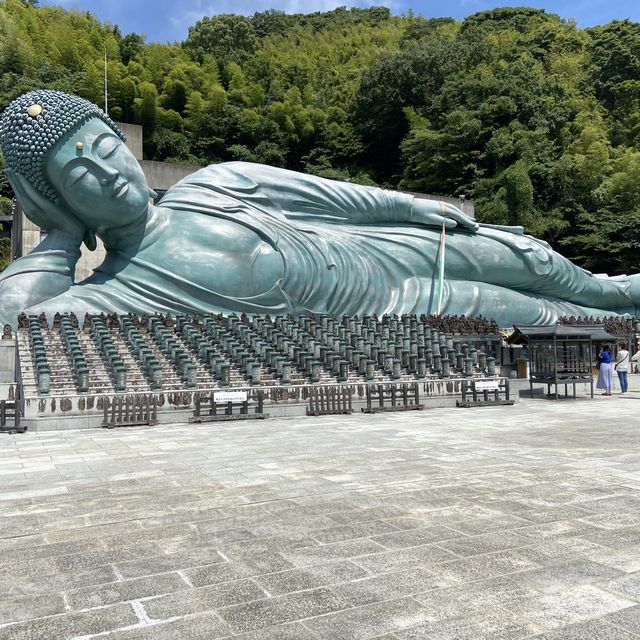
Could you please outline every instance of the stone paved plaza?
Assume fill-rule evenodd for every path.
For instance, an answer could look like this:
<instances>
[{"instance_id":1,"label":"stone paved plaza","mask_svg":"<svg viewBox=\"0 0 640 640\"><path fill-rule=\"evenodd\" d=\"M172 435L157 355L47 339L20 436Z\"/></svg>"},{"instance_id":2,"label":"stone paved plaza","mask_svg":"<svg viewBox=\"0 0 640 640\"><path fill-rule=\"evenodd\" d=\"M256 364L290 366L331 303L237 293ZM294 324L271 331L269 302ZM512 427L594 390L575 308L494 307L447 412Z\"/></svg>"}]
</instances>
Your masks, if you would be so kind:
<instances>
[{"instance_id":1,"label":"stone paved plaza","mask_svg":"<svg viewBox=\"0 0 640 640\"><path fill-rule=\"evenodd\" d=\"M389 414L203 424L0 436L0 550L0 640L84 638L182 640L221 638L299 640L324 639L468 640L536 638L540 640L630 640L640 635L640 392L622 397L552 401L537 399L512 407L437 410Z\"/></svg>"}]
</instances>

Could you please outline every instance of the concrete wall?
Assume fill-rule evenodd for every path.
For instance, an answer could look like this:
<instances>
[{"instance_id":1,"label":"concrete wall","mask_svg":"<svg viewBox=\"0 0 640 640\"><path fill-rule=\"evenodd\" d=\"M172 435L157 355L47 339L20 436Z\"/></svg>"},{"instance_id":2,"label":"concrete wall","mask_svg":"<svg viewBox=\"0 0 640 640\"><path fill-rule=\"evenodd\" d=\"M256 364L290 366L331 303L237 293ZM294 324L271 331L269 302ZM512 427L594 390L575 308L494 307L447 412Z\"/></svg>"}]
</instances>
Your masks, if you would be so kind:
<instances>
[{"instance_id":1,"label":"concrete wall","mask_svg":"<svg viewBox=\"0 0 640 640\"><path fill-rule=\"evenodd\" d=\"M12 340L4 340L0 339L0 384L9 384L14 382L16 377L15 366L16 349L15 338L10 339Z\"/></svg>"},{"instance_id":2,"label":"concrete wall","mask_svg":"<svg viewBox=\"0 0 640 640\"><path fill-rule=\"evenodd\" d=\"M22 217L22 251L21 255L25 255L35 248L41 242L41 229L30 220L20 211L19 215Z\"/></svg>"},{"instance_id":3,"label":"concrete wall","mask_svg":"<svg viewBox=\"0 0 640 640\"><path fill-rule=\"evenodd\" d=\"M152 189L157 190L166 191L180 180L201 168L200 166L159 162L155 161L143 160L140 163L148 182Z\"/></svg>"},{"instance_id":4,"label":"concrete wall","mask_svg":"<svg viewBox=\"0 0 640 640\"><path fill-rule=\"evenodd\" d=\"M106 251L102 241L98 238L96 238L97 246L93 252L89 251L85 245L83 244L81 248L81 256L76 266L75 277L75 282L80 282L86 279L92 275L94 270L103 262L106 256Z\"/></svg>"},{"instance_id":5,"label":"concrete wall","mask_svg":"<svg viewBox=\"0 0 640 640\"><path fill-rule=\"evenodd\" d=\"M130 124L126 123L116 122L117 125L126 137L126 144L129 149L137 160L143 160L143 129L141 125Z\"/></svg>"}]
</instances>

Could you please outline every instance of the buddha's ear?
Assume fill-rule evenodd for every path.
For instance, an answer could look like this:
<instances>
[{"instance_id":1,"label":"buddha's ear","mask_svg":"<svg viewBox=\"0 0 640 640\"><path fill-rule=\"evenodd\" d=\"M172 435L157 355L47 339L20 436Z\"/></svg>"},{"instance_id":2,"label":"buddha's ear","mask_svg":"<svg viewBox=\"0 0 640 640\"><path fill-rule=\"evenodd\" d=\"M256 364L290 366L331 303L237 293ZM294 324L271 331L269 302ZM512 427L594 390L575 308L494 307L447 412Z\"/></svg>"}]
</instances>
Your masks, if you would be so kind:
<instances>
[{"instance_id":1,"label":"buddha's ear","mask_svg":"<svg viewBox=\"0 0 640 640\"><path fill-rule=\"evenodd\" d=\"M155 200L158 196L157 192L150 188L148 189L149 193L149 197L153 200L155 201Z\"/></svg>"},{"instance_id":2,"label":"buddha's ear","mask_svg":"<svg viewBox=\"0 0 640 640\"><path fill-rule=\"evenodd\" d=\"M87 229L83 239L84 243L89 251L93 251L97 248L97 243L95 233L91 230Z\"/></svg>"}]
</instances>

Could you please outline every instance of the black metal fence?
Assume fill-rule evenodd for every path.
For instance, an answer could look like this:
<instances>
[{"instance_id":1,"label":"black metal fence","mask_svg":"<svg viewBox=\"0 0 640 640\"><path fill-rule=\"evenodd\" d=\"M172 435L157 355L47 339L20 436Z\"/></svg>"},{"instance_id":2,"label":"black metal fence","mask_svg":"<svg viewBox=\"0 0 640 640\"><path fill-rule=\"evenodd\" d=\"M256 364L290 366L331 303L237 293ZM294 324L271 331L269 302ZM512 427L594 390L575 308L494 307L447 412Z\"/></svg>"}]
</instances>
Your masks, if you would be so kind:
<instances>
[{"instance_id":1,"label":"black metal fence","mask_svg":"<svg viewBox=\"0 0 640 640\"><path fill-rule=\"evenodd\" d=\"M196 393L194 399L194 415L188 421L196 423L218 421L250 419L262 419L270 417L264 413L264 393L260 390L256 395L255 403L250 402L246 397L244 400L228 400L220 399L220 392L216 392L212 391L207 393Z\"/></svg>"},{"instance_id":2,"label":"black metal fence","mask_svg":"<svg viewBox=\"0 0 640 640\"><path fill-rule=\"evenodd\" d=\"M128 426L151 425L157 424L157 397L153 394L146 394L142 395L129 395L117 396L110 399L107 396L103 397L103 404L104 418L102 426L106 428L111 428Z\"/></svg>"},{"instance_id":3,"label":"black metal fence","mask_svg":"<svg viewBox=\"0 0 640 640\"><path fill-rule=\"evenodd\" d=\"M399 383L395 384L385 384L371 385L367 386L366 393L367 406L361 410L366 413L371 413L395 411L418 410L422 410L424 405L419 403L419 387L418 383Z\"/></svg>"},{"instance_id":4,"label":"black metal fence","mask_svg":"<svg viewBox=\"0 0 640 640\"><path fill-rule=\"evenodd\" d=\"M513 405L514 401L510 399L509 380L506 378L495 378L497 379L480 380L470 379L463 382L461 389L461 399L456 402L457 406L466 408L482 406L497 405Z\"/></svg>"},{"instance_id":5,"label":"black metal fence","mask_svg":"<svg viewBox=\"0 0 640 640\"><path fill-rule=\"evenodd\" d=\"M20 403L18 397L14 401L6 400L0 400L0 431L12 433L24 433L27 427L21 426L21 416Z\"/></svg>"},{"instance_id":6,"label":"black metal fence","mask_svg":"<svg viewBox=\"0 0 640 640\"><path fill-rule=\"evenodd\" d=\"M321 386L319 387L312 387L309 392L309 406L307 409L307 415L319 416L324 415L349 414L353 412L352 402L353 390L350 386Z\"/></svg>"}]
</instances>

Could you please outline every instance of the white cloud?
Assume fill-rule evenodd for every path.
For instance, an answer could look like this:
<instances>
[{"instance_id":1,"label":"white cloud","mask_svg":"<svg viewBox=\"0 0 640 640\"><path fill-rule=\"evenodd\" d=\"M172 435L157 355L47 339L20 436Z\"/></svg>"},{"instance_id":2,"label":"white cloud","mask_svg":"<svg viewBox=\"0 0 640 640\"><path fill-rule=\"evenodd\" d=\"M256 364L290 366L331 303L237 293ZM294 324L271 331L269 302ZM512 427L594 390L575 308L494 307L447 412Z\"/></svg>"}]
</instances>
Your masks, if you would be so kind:
<instances>
[{"instance_id":1,"label":"white cloud","mask_svg":"<svg viewBox=\"0 0 640 640\"><path fill-rule=\"evenodd\" d=\"M177 28L186 30L188 27L193 25L204 16L222 12L216 10L216 6L212 4L204 6L200 0L195 0L189 9L181 11L179 15L174 15L170 17L170 22ZM188 3L183 2L183 7Z\"/></svg>"}]
</instances>

